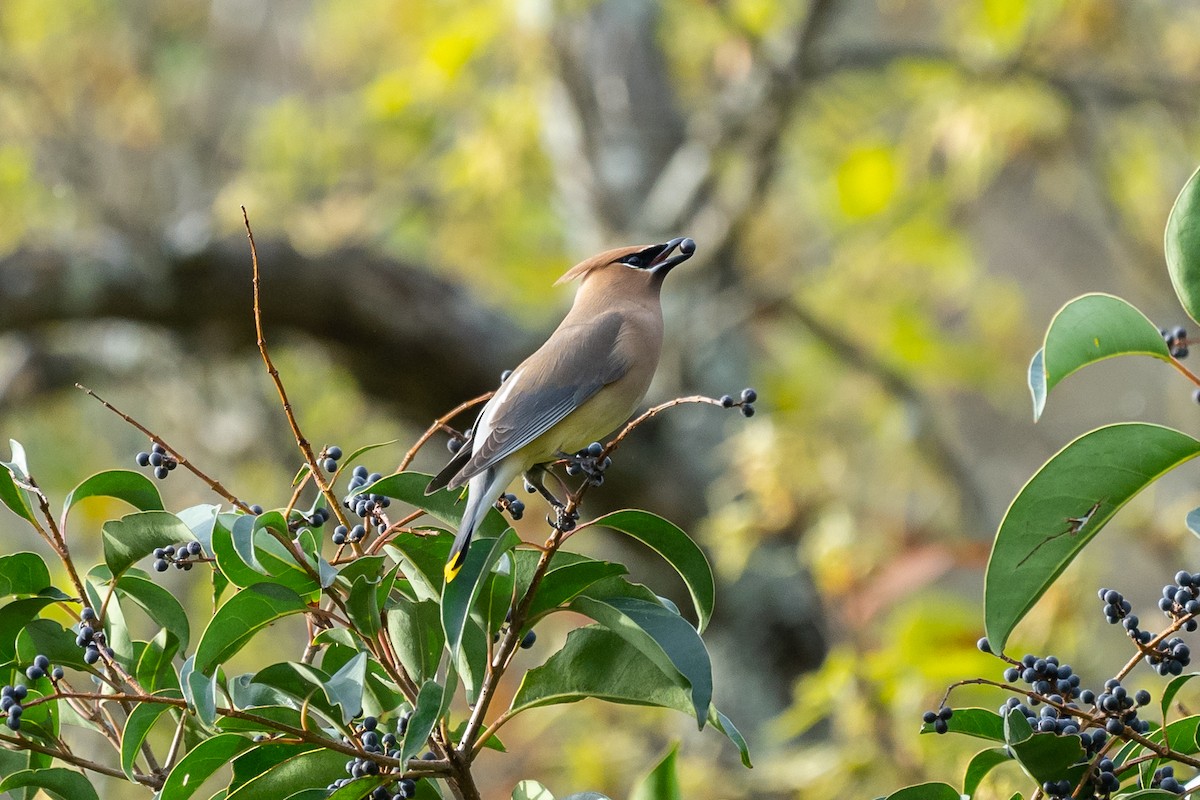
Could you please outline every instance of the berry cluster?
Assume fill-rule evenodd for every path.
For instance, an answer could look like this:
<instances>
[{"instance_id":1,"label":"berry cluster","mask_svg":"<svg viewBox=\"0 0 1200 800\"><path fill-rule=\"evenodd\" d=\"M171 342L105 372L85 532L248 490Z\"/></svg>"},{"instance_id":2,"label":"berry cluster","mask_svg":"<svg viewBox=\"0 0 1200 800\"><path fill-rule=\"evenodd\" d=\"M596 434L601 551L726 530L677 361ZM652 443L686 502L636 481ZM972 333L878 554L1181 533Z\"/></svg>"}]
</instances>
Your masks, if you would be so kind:
<instances>
[{"instance_id":1,"label":"berry cluster","mask_svg":"<svg viewBox=\"0 0 1200 800\"><path fill-rule=\"evenodd\" d=\"M156 442L152 442L151 452L140 452L135 455L135 462L142 467L153 467L153 473L155 477L161 480L166 478L169 472L177 468L178 460L169 454L163 446Z\"/></svg>"},{"instance_id":2,"label":"berry cluster","mask_svg":"<svg viewBox=\"0 0 1200 800\"><path fill-rule=\"evenodd\" d=\"M953 710L947 706L943 706L937 711L926 711L923 716L923 721L927 724L931 724L937 734L945 734L949 731L948 721L952 718Z\"/></svg>"},{"instance_id":3,"label":"berry cluster","mask_svg":"<svg viewBox=\"0 0 1200 800\"><path fill-rule=\"evenodd\" d=\"M323 469L330 474L336 473L338 469L338 462L343 456L342 449L336 445L332 445L324 449L323 453L323 457L321 461Z\"/></svg>"},{"instance_id":4,"label":"berry cluster","mask_svg":"<svg viewBox=\"0 0 1200 800\"><path fill-rule=\"evenodd\" d=\"M612 462L610 457L604 455L605 451L604 445L598 442L594 442L574 455L568 462L566 466L566 473L571 476L585 475L589 484L600 487L604 481L604 472L610 467Z\"/></svg>"},{"instance_id":5,"label":"berry cluster","mask_svg":"<svg viewBox=\"0 0 1200 800\"><path fill-rule=\"evenodd\" d=\"M498 498L496 505L502 511L507 511L515 522L522 519L525 508L525 504L515 494L507 493Z\"/></svg>"},{"instance_id":6,"label":"berry cluster","mask_svg":"<svg viewBox=\"0 0 1200 800\"><path fill-rule=\"evenodd\" d=\"M104 647L107 654L111 657L113 651L106 646L106 636L103 630L98 627L96 613L91 607L86 607L82 609L79 632L76 639L76 645L84 649L83 659L88 665L95 664L101 657L100 647Z\"/></svg>"},{"instance_id":7,"label":"berry cluster","mask_svg":"<svg viewBox=\"0 0 1200 800\"><path fill-rule=\"evenodd\" d=\"M26 669L25 673L29 680L35 681L49 675L55 680L60 680L64 675L62 667L55 667L51 671L50 659L46 656L42 654L37 654L34 659L33 664Z\"/></svg>"},{"instance_id":8,"label":"berry cluster","mask_svg":"<svg viewBox=\"0 0 1200 800\"><path fill-rule=\"evenodd\" d=\"M305 526L313 528L320 528L328 521L331 515L328 509L323 506L317 506L310 514L306 515L294 511L294 517L288 521L289 530L294 532Z\"/></svg>"},{"instance_id":9,"label":"berry cluster","mask_svg":"<svg viewBox=\"0 0 1200 800\"><path fill-rule=\"evenodd\" d=\"M20 702L26 698L28 690L26 686L22 684L0 686L0 710L6 713L5 721L8 728L15 732L20 730L22 717L24 709Z\"/></svg>"},{"instance_id":10,"label":"berry cluster","mask_svg":"<svg viewBox=\"0 0 1200 800\"><path fill-rule=\"evenodd\" d=\"M381 473L368 471L366 467L360 465L355 467L348 487L349 493L343 500L343 505L366 522L374 521L379 533L385 531L387 526L383 519L382 511L390 506L390 498L374 493L365 494L355 491L363 487L374 483L383 477ZM353 532L346 532L347 537ZM350 541L358 541L351 537Z\"/></svg>"},{"instance_id":11,"label":"berry cluster","mask_svg":"<svg viewBox=\"0 0 1200 800\"><path fill-rule=\"evenodd\" d=\"M1163 338L1170 352L1171 356L1177 359L1181 359L1188 356L1188 342L1186 329L1182 326L1177 326L1170 330L1163 328L1159 329L1160 334Z\"/></svg>"},{"instance_id":12,"label":"berry cluster","mask_svg":"<svg viewBox=\"0 0 1200 800\"><path fill-rule=\"evenodd\" d=\"M738 407L745 418L752 417L755 413L755 408L753 404L757 401L757 392L752 388L747 387L741 391L740 400L735 401L731 395L723 395L719 400L720 404L725 408Z\"/></svg>"},{"instance_id":13,"label":"berry cluster","mask_svg":"<svg viewBox=\"0 0 1200 800\"><path fill-rule=\"evenodd\" d=\"M1183 628L1190 632L1197 630L1197 621L1193 617L1200 612L1200 573L1191 573L1182 570L1176 574L1174 583L1164 586L1159 606L1166 616L1174 621L1185 620Z\"/></svg>"},{"instance_id":14,"label":"berry cluster","mask_svg":"<svg viewBox=\"0 0 1200 800\"><path fill-rule=\"evenodd\" d=\"M393 758L400 758L402 752L398 749L399 737L404 734L411 714L406 712L397 722L396 732L380 733L378 719L369 716L353 729L358 743L366 754L385 754ZM387 774L388 770L371 759L355 757L346 762L346 770L350 777L337 780L327 786L326 790L330 795L357 778L372 775ZM368 796L372 800L406 800L415 796L417 784L412 778L398 778L378 787ZM357 743L348 737L342 737L345 744Z\"/></svg>"},{"instance_id":15,"label":"berry cluster","mask_svg":"<svg viewBox=\"0 0 1200 800\"><path fill-rule=\"evenodd\" d=\"M164 548L155 548L153 552L154 559L153 569L158 572L166 572L172 562L178 570L179 569L187 571L192 569L194 560L203 554L202 545L196 540L180 546L169 545Z\"/></svg>"},{"instance_id":16,"label":"berry cluster","mask_svg":"<svg viewBox=\"0 0 1200 800\"><path fill-rule=\"evenodd\" d=\"M1158 769L1154 772L1150 788L1155 788L1176 794L1182 794L1185 788L1174 775L1174 767L1169 765Z\"/></svg>"}]
</instances>

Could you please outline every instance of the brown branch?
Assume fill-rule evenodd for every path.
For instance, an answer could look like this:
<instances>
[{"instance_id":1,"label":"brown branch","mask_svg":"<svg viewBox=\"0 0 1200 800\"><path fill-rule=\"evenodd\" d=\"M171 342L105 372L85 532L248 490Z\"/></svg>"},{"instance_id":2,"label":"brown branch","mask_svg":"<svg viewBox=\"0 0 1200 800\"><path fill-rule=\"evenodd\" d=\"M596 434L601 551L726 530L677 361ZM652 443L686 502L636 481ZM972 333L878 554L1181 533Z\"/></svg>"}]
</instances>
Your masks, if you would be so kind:
<instances>
[{"instance_id":1,"label":"brown branch","mask_svg":"<svg viewBox=\"0 0 1200 800\"><path fill-rule=\"evenodd\" d=\"M461 413L479 404L487 401L494 395L494 391L489 391L470 400L461 403L449 412L436 419L409 450L402 459L396 470L398 473L406 470L419 451L437 431L445 429L449 422Z\"/></svg>"},{"instance_id":2,"label":"brown branch","mask_svg":"<svg viewBox=\"0 0 1200 800\"><path fill-rule=\"evenodd\" d=\"M246 513L250 513L250 507L234 495L218 481L212 478L202 471L176 449L166 443L164 439L126 413L119 409L86 386L76 382L75 387L83 391L106 408L120 417L126 422L144 434L154 443L159 445L182 466L207 485L215 493Z\"/></svg>"}]
</instances>

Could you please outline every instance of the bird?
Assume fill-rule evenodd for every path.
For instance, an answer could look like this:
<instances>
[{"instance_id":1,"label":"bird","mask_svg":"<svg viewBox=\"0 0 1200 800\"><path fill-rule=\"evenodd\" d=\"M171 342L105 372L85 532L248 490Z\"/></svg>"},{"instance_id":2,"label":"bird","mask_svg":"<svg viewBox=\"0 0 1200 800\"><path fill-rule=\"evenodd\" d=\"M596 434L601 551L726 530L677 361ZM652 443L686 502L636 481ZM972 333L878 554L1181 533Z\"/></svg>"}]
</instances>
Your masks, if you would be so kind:
<instances>
[{"instance_id":1,"label":"bird","mask_svg":"<svg viewBox=\"0 0 1200 800\"><path fill-rule=\"evenodd\" d=\"M691 238L680 237L661 244L630 246L607 250L578 263L559 278L555 285L580 281L571 309L545 343L512 371L482 409L460 450L426 487L427 495L444 487L452 490L467 487L467 501L444 571L446 583L452 582L464 563L473 536L488 511L512 481L521 475L553 503L562 506L541 486L545 464L577 452L629 420L646 395L660 359L664 325L659 293L667 273L694 255L696 244Z\"/></svg>"}]
</instances>

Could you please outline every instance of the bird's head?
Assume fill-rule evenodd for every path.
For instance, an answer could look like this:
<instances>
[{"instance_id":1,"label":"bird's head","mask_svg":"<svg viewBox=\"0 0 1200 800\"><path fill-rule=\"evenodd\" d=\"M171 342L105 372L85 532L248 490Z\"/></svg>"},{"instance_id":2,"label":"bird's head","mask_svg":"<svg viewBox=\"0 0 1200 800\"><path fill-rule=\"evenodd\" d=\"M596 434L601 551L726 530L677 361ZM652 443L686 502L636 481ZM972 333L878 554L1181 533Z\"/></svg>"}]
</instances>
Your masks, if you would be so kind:
<instances>
[{"instance_id":1,"label":"bird's head","mask_svg":"<svg viewBox=\"0 0 1200 800\"><path fill-rule=\"evenodd\" d=\"M691 238L679 237L664 243L646 246L642 245L630 246L604 251L581 262L564 274L555 284L563 284L580 277L586 283L600 278L607 281L622 281L631 280L641 283L660 284L669 271L692 256L695 251L695 243Z\"/></svg>"}]
</instances>

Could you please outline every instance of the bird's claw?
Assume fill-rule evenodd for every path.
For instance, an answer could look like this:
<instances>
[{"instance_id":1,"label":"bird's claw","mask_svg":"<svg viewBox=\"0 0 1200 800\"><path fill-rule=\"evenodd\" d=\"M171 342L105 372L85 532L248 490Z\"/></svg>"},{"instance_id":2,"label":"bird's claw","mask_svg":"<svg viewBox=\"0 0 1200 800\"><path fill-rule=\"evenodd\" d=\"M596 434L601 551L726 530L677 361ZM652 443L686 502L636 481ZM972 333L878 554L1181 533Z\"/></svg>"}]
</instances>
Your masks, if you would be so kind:
<instances>
[{"instance_id":1,"label":"bird's claw","mask_svg":"<svg viewBox=\"0 0 1200 800\"><path fill-rule=\"evenodd\" d=\"M604 472L610 467L612 462L610 457L606 455L604 446L598 442L594 442L586 448L573 455L567 455L566 473L571 476L584 475L588 483L594 486L600 486L604 480Z\"/></svg>"}]
</instances>

